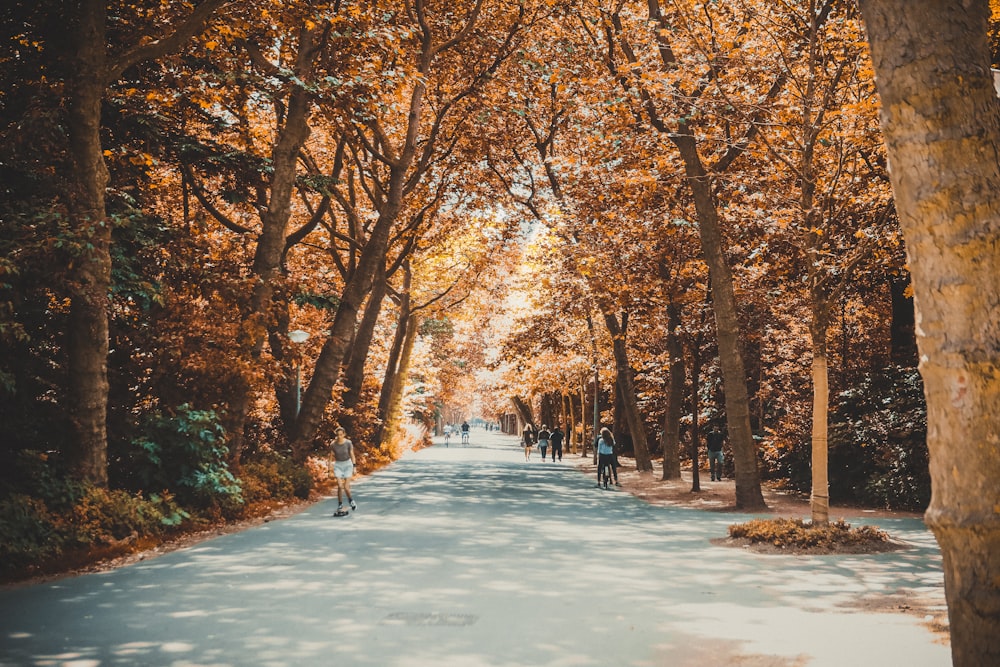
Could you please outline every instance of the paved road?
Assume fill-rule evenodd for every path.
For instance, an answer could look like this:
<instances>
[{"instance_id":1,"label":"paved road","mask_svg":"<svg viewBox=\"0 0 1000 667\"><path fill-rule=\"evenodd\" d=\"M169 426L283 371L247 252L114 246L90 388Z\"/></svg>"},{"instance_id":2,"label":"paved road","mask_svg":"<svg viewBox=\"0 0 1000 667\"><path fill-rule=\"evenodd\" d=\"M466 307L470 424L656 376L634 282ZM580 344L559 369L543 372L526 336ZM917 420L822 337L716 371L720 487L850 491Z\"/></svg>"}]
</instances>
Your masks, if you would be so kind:
<instances>
[{"instance_id":1,"label":"paved road","mask_svg":"<svg viewBox=\"0 0 1000 667\"><path fill-rule=\"evenodd\" d=\"M0 665L58 665L85 667L116 665L231 666L553 667L746 665L756 667L902 665L913 667L950 665L949 650L913 615L864 613L854 606L861 597L912 589L942 599L939 551L919 520L893 520L880 523L914 548L889 555L842 557L768 557L710 545L708 540L725 534L726 525L748 517L649 506L625 494L593 488L593 481L565 463L525 462L514 438L474 431L471 445L438 446L415 453L356 484L359 512L347 518L331 518L335 501L320 502L301 514L113 571L0 591Z\"/></svg>"}]
</instances>

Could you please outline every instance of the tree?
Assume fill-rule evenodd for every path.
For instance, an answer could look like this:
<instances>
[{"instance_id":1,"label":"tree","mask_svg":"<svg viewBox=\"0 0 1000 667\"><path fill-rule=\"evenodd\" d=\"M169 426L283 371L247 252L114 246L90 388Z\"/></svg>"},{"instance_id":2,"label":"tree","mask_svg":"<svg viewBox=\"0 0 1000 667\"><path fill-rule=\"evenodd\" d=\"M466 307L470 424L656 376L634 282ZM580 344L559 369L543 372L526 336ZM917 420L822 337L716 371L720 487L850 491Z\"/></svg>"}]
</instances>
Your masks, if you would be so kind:
<instances>
[{"instance_id":1,"label":"tree","mask_svg":"<svg viewBox=\"0 0 1000 667\"><path fill-rule=\"evenodd\" d=\"M785 14L757 28L773 37L773 47L787 71L788 83L776 99L769 124L760 130L760 138L777 167L767 171L778 179L768 184L771 200L769 245L783 248L776 270L790 273L785 288L791 295L804 277L810 314L809 329L812 357L813 408L812 413L812 521L817 524L829 522L828 445L829 379L829 332L835 304L840 301L856 268L875 257L875 245L892 246L891 203L879 175L872 173L863 157L878 140L868 65L862 53L860 18L855 6L833 0L811 0L797 8L789 6ZM796 193L787 203L773 205L781 192Z\"/></svg>"},{"instance_id":2,"label":"tree","mask_svg":"<svg viewBox=\"0 0 1000 667\"><path fill-rule=\"evenodd\" d=\"M373 100L369 107L343 121L356 155L360 156L366 194L376 221L370 227L353 272L343 288L332 324L302 402L302 409L292 433L293 450L301 456L308 451L341 373L341 364L353 334L360 306L370 289L378 268L384 265L394 229L413 192L468 127L468 105L511 51L525 24L525 6L509 9L481 0L465 3L458 10L437 8L425 0L418 0L392 15L409 37L401 42L410 51L404 59L395 51L383 54L387 64L402 71L402 85L387 98ZM470 37L485 31L490 33L489 46L480 51ZM334 195L347 212L355 207L348 196L338 192Z\"/></svg>"},{"instance_id":3,"label":"tree","mask_svg":"<svg viewBox=\"0 0 1000 667\"><path fill-rule=\"evenodd\" d=\"M954 663L958 667L1000 664L1000 458L1000 194L1000 106L991 71L987 36L989 3L931 0L861 0L882 106L882 119L899 219L906 239L915 296L920 364L927 398L932 500L925 517L942 548Z\"/></svg>"},{"instance_id":4,"label":"tree","mask_svg":"<svg viewBox=\"0 0 1000 667\"><path fill-rule=\"evenodd\" d=\"M70 278L71 300L67 337L69 410L74 431L74 446L68 457L78 476L97 485L107 485L108 335L108 296L111 283L111 238L113 221L108 218L105 197L108 175L102 142L102 105L107 89L128 69L141 62L158 58L183 46L188 39L203 29L211 16L227 0L204 0L189 14L164 27L150 26L150 33L138 27L132 45L117 53L111 50L108 35L108 9L103 1L84 0L73 4L67 19L71 26L71 45L65 64L67 115L67 141L69 145L71 178L65 202L78 253ZM54 39L52 46L55 51L59 46Z\"/></svg>"}]
</instances>

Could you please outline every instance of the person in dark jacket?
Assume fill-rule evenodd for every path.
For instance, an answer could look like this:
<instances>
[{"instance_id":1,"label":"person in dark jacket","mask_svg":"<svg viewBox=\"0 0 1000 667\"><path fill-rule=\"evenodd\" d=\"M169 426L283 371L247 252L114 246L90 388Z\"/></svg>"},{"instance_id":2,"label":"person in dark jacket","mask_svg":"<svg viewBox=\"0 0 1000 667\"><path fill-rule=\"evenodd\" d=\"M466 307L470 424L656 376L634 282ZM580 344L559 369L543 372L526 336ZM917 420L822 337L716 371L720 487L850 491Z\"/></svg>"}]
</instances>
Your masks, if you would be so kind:
<instances>
[{"instance_id":1,"label":"person in dark jacket","mask_svg":"<svg viewBox=\"0 0 1000 667\"><path fill-rule=\"evenodd\" d=\"M558 424L553 429L550 435L551 459L554 463L558 455L558 460L562 461L562 455L564 434Z\"/></svg>"},{"instance_id":2,"label":"person in dark jacket","mask_svg":"<svg viewBox=\"0 0 1000 667\"><path fill-rule=\"evenodd\" d=\"M724 461L723 445L724 441L724 435L721 430L717 428L713 428L707 435L707 446L710 469L711 481L721 481Z\"/></svg>"}]
</instances>

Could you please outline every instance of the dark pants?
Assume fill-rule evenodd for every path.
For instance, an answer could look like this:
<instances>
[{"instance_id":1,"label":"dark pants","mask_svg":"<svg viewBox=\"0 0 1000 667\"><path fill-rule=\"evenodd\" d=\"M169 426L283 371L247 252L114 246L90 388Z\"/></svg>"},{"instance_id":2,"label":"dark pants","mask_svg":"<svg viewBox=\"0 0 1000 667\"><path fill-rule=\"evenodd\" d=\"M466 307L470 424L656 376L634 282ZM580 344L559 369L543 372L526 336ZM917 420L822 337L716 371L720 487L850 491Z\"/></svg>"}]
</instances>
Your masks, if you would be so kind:
<instances>
[{"instance_id":1,"label":"dark pants","mask_svg":"<svg viewBox=\"0 0 1000 667\"><path fill-rule=\"evenodd\" d=\"M561 443L557 444L551 444L551 457L554 462L558 456L558 460L562 461L562 444Z\"/></svg>"},{"instance_id":2,"label":"dark pants","mask_svg":"<svg viewBox=\"0 0 1000 667\"><path fill-rule=\"evenodd\" d=\"M713 481L722 479L722 472L724 460L724 453L720 450L718 451L709 451L710 474Z\"/></svg>"},{"instance_id":3,"label":"dark pants","mask_svg":"<svg viewBox=\"0 0 1000 667\"><path fill-rule=\"evenodd\" d=\"M599 454L598 458L597 475L598 484L602 484L602 478L605 485L607 485L610 481L614 463L614 456L611 454Z\"/></svg>"}]
</instances>

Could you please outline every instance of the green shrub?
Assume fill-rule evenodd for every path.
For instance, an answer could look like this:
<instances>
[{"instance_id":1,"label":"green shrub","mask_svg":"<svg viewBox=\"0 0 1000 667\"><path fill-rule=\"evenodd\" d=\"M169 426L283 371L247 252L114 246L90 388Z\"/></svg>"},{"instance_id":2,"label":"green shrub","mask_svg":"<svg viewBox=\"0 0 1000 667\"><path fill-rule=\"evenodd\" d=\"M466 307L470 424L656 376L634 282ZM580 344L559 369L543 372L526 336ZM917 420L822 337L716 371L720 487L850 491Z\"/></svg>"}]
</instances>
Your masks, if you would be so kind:
<instances>
[{"instance_id":1,"label":"green shrub","mask_svg":"<svg viewBox=\"0 0 1000 667\"><path fill-rule=\"evenodd\" d=\"M926 408L920 376L915 369L891 366L878 373L867 374L856 386L837 394L830 416L828 460L830 500L834 503L851 503L895 509L922 511L927 507L930 497L930 482L926 436ZM786 478L788 487L803 492L811 489L811 450L809 442L783 451L774 466L776 475Z\"/></svg>"},{"instance_id":2,"label":"green shrub","mask_svg":"<svg viewBox=\"0 0 1000 667\"><path fill-rule=\"evenodd\" d=\"M130 537L158 536L170 528L179 524L190 515L177 507L170 495L157 495L148 500L139 495L134 495L122 490L111 490L91 486L72 510L70 520L73 539L80 545L108 544Z\"/></svg>"},{"instance_id":3,"label":"green shrub","mask_svg":"<svg viewBox=\"0 0 1000 667\"><path fill-rule=\"evenodd\" d=\"M172 416L156 411L144 421L143 436L133 440L133 464L140 483L146 489L170 489L183 505L206 509L220 509L227 514L243 503L240 483L229 470L227 459L228 452L224 442L224 431L214 411L198 411L186 404L178 407Z\"/></svg>"},{"instance_id":4,"label":"green shrub","mask_svg":"<svg viewBox=\"0 0 1000 667\"><path fill-rule=\"evenodd\" d=\"M0 572L10 572L52 557L62 550L64 539L52 516L42 500L19 494L10 496L0 501Z\"/></svg>"}]
</instances>

